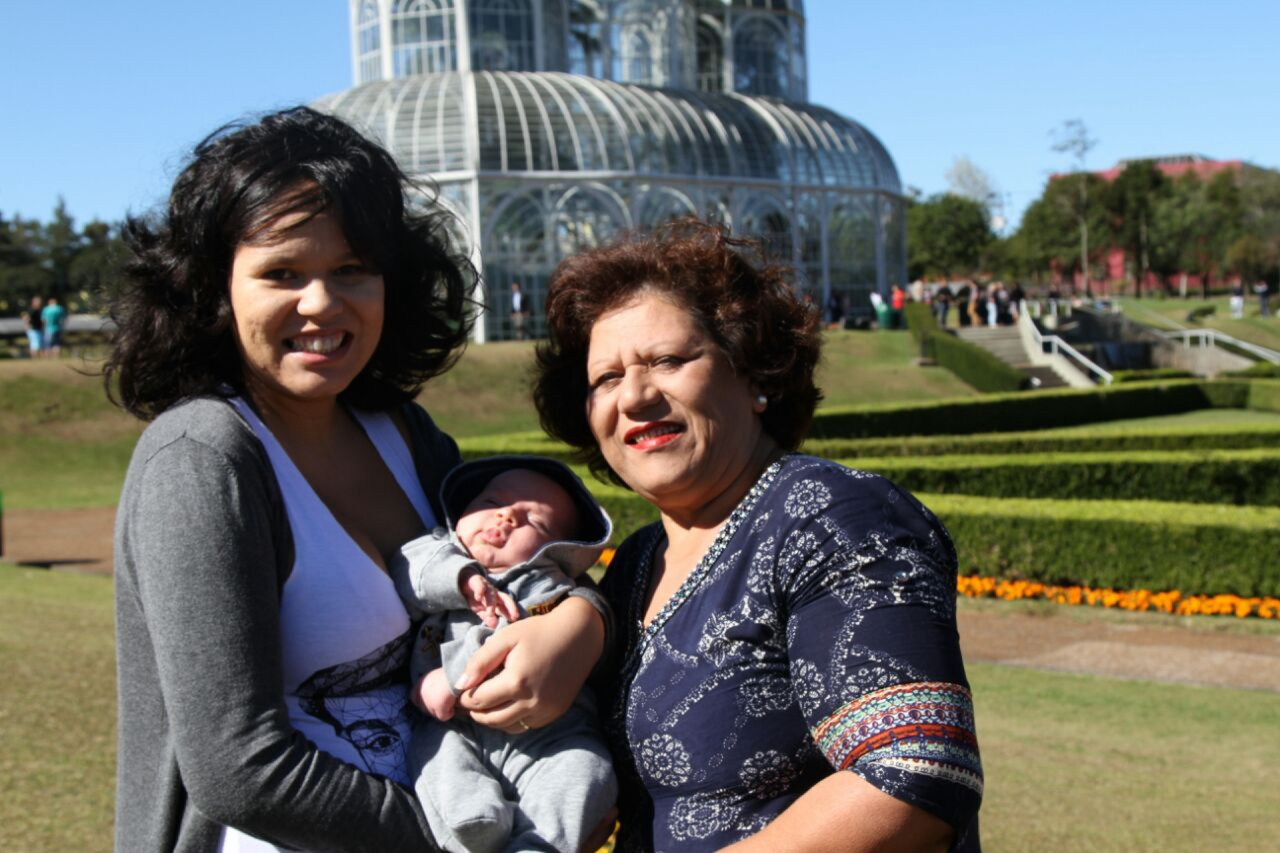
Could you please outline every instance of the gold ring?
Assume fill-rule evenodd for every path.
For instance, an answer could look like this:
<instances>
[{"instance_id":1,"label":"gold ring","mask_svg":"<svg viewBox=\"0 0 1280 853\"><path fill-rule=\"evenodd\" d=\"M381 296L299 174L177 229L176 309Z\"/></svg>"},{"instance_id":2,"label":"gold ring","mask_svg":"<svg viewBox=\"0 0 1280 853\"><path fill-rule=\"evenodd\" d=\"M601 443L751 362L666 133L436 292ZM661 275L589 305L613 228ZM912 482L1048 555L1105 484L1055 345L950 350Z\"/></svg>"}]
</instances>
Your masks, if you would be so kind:
<instances>
[{"instance_id":1,"label":"gold ring","mask_svg":"<svg viewBox=\"0 0 1280 853\"><path fill-rule=\"evenodd\" d=\"M528 723L523 719L518 719L517 723L525 732L530 731L530 727Z\"/></svg>"}]
</instances>

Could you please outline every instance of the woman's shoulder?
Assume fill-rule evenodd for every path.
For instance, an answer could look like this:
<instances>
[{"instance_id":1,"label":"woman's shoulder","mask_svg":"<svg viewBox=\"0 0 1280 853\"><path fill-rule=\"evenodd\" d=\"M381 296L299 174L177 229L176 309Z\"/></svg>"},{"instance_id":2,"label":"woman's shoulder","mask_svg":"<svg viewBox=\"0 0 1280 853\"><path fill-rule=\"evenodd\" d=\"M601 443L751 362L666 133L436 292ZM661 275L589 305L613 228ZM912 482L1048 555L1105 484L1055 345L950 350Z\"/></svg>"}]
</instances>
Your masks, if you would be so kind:
<instances>
[{"instance_id":1,"label":"woman's shoulder","mask_svg":"<svg viewBox=\"0 0 1280 853\"><path fill-rule=\"evenodd\" d=\"M784 459L770 494L770 508L781 508L783 518L802 523L835 517L846 526L851 523L868 527L898 526L912 528L936 528L942 526L933 513L908 491L882 475L846 466L831 460L804 454L792 454Z\"/></svg>"},{"instance_id":2,"label":"woman's shoulder","mask_svg":"<svg viewBox=\"0 0 1280 853\"><path fill-rule=\"evenodd\" d=\"M267 465L265 451L253 430L228 399L210 396L190 398L171 407L154 419L143 432L135 448L134 463L148 462L158 456L169 458L207 452L225 458L228 464L238 468L248 465Z\"/></svg>"}]
</instances>

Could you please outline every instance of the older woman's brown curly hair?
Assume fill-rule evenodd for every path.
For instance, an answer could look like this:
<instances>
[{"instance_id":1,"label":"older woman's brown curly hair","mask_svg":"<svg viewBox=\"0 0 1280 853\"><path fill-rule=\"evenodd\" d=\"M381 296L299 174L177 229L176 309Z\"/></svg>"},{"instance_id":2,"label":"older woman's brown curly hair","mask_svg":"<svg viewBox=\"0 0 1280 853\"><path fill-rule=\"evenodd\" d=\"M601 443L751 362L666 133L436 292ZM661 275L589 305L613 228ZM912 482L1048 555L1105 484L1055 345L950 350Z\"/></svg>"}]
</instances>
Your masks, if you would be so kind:
<instances>
[{"instance_id":1,"label":"older woman's brown curly hair","mask_svg":"<svg viewBox=\"0 0 1280 853\"><path fill-rule=\"evenodd\" d=\"M800 302L791 288L790 269L766 260L757 242L732 237L726 228L685 217L646 235L634 235L564 260L552 274L546 306L549 339L537 348L534 400L545 431L572 446L595 473L622 483L606 462L589 428L586 411L588 385L586 364L592 327L602 315L646 291L659 294L686 308L723 351L737 374L769 399L761 418L764 430L784 449L796 449L807 433L821 395L813 380L821 345L816 311Z\"/></svg>"}]
</instances>

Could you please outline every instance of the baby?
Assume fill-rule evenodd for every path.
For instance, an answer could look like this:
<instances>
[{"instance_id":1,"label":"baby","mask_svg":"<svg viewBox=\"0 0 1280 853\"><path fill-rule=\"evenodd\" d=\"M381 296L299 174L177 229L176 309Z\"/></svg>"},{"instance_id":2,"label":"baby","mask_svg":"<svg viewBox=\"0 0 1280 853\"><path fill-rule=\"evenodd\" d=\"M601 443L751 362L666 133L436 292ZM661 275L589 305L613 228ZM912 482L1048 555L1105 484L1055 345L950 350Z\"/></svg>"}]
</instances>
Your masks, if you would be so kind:
<instances>
[{"instance_id":1,"label":"baby","mask_svg":"<svg viewBox=\"0 0 1280 853\"><path fill-rule=\"evenodd\" d=\"M390 564L396 586L414 619L423 618L411 665L414 689L427 713L414 726L410 761L416 789L438 843L449 851L578 850L615 802L618 786L597 724L593 697L585 688L569 711L553 724L514 736L478 725L465 718L453 719L458 693L454 689L472 652L510 620L547 612L574 589L574 579L595 563L612 533L612 522L575 475L563 464L541 456L500 456L464 463L446 476L440 492L448 526L406 544Z\"/></svg>"}]
</instances>

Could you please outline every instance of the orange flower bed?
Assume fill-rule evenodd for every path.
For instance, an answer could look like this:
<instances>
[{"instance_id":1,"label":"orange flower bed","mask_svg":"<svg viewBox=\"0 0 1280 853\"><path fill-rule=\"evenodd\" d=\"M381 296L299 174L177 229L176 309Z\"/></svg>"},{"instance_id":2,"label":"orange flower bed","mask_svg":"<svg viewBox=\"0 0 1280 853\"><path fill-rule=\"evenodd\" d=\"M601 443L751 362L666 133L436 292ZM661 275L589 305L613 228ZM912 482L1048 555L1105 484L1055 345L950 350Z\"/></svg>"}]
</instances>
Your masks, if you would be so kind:
<instances>
[{"instance_id":1,"label":"orange flower bed","mask_svg":"<svg viewBox=\"0 0 1280 853\"><path fill-rule=\"evenodd\" d=\"M1280 597L1241 597L1233 595L1183 595L1180 591L1152 592L1148 590L1118 590L1080 586L1059 586L1024 580L1004 580L977 575L967 576L962 575L957 578L957 593L970 598L998 598L1006 600L1044 599L1060 604L1098 606L1136 611L1154 611L1178 615L1233 615L1238 618L1254 617L1266 619L1280 619ZM608 547L601 556L600 565L608 567L616 551Z\"/></svg>"},{"instance_id":2,"label":"orange flower bed","mask_svg":"<svg viewBox=\"0 0 1280 853\"><path fill-rule=\"evenodd\" d=\"M1157 593L1146 590L1125 590L1101 589L1079 586L1059 586L1024 580L1005 580L980 576L959 576L957 582L958 594L975 598L992 597L1008 600L1041 599L1063 604L1099 606L1136 611L1155 611L1179 615L1233 615L1239 618L1253 617L1269 619L1280 619L1280 597L1241 597L1233 595L1184 595L1178 590Z\"/></svg>"}]
</instances>

